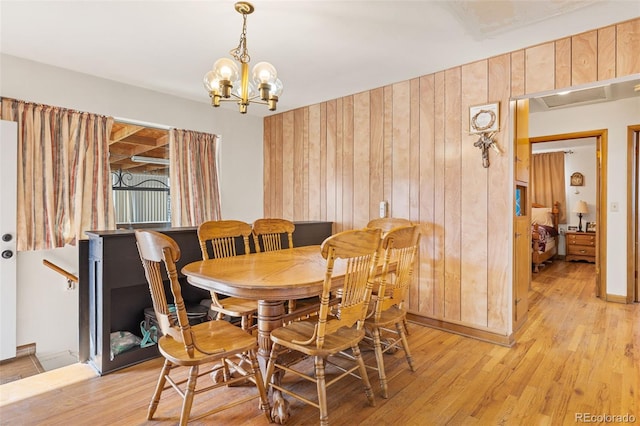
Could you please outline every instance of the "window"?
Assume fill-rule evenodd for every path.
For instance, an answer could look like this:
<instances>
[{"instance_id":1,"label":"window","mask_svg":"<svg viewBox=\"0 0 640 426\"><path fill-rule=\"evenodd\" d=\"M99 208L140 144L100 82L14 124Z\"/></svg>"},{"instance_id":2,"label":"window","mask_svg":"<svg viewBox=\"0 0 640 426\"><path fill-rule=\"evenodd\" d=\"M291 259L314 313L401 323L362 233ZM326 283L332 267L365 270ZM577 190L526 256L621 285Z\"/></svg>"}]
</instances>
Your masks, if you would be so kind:
<instances>
[{"instance_id":1,"label":"window","mask_svg":"<svg viewBox=\"0 0 640 426\"><path fill-rule=\"evenodd\" d=\"M134 228L144 224L144 226L170 226L171 220L168 147L168 130L117 121L113 124L109 149L115 214L118 228Z\"/></svg>"}]
</instances>

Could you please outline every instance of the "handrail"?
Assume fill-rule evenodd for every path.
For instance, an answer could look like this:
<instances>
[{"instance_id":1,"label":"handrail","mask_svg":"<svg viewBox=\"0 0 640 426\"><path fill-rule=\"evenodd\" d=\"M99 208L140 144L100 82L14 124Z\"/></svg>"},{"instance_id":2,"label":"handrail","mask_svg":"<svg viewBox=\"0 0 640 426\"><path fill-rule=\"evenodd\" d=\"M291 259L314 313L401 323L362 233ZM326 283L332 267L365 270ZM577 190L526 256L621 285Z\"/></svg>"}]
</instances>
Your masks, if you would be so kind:
<instances>
[{"instance_id":1,"label":"handrail","mask_svg":"<svg viewBox=\"0 0 640 426\"><path fill-rule=\"evenodd\" d=\"M43 259L43 264L64 276L67 280L68 282L72 282L77 283L78 281L78 277L74 275L60 267L45 259Z\"/></svg>"}]
</instances>

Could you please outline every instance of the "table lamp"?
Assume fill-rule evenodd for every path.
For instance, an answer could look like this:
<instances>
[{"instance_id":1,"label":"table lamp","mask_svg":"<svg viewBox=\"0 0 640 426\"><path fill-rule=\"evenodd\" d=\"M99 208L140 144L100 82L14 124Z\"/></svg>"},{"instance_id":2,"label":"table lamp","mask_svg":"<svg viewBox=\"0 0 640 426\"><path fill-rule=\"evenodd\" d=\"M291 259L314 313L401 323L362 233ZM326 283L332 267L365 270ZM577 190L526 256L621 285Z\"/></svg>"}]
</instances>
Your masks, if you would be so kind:
<instances>
[{"instance_id":1,"label":"table lamp","mask_svg":"<svg viewBox=\"0 0 640 426\"><path fill-rule=\"evenodd\" d=\"M587 214L588 212L588 207L586 202L580 199L574 207L573 212L578 214L579 219L579 223L578 232L582 232L582 220L583 214Z\"/></svg>"}]
</instances>

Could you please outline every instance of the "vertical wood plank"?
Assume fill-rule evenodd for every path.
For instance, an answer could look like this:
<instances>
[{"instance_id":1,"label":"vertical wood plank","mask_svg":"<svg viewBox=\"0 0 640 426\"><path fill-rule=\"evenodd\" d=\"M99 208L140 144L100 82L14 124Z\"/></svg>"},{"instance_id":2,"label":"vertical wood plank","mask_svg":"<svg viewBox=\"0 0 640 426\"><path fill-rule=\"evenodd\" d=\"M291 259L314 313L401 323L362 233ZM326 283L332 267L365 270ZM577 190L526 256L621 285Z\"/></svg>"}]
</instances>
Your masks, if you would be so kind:
<instances>
[{"instance_id":1,"label":"vertical wood plank","mask_svg":"<svg viewBox=\"0 0 640 426\"><path fill-rule=\"evenodd\" d=\"M328 221L327 216L327 211L329 203L327 192L328 179L327 174L327 143L327 102L320 103L320 183L319 181L320 189L320 215L319 220Z\"/></svg>"},{"instance_id":2,"label":"vertical wood plank","mask_svg":"<svg viewBox=\"0 0 640 426\"><path fill-rule=\"evenodd\" d=\"M337 157L338 153L337 148L337 99L326 102L327 127L326 128L326 197L327 204L326 211L326 221L336 222L334 230L337 232L337 204L338 166Z\"/></svg>"},{"instance_id":3,"label":"vertical wood plank","mask_svg":"<svg viewBox=\"0 0 640 426\"><path fill-rule=\"evenodd\" d=\"M271 117L266 117L263 124L263 159L264 163L263 170L263 217L270 217L271 207L273 202L271 198L271 193L275 186L271 179L271 173L273 173L273 167L271 163L273 158L273 154L271 151L273 138L271 134L273 118Z\"/></svg>"},{"instance_id":4,"label":"vertical wood plank","mask_svg":"<svg viewBox=\"0 0 640 426\"><path fill-rule=\"evenodd\" d=\"M294 220L295 205L294 192L294 179L295 181L294 168L296 159L294 150L295 128L295 111L288 111L283 114L283 132L282 149L283 153L282 194L282 214L284 219Z\"/></svg>"},{"instance_id":5,"label":"vertical wood plank","mask_svg":"<svg viewBox=\"0 0 640 426\"><path fill-rule=\"evenodd\" d=\"M416 311L430 317L434 317L434 289L435 283L434 272L434 264L437 257L436 250L436 236L434 232L435 208L435 184L436 180L435 135L435 75L431 75L420 77L420 89L419 120L420 132L419 136L420 150L419 154L420 164L419 168L420 174L419 179L420 203L419 222L421 226L421 233L419 263L419 280L417 284L417 302Z\"/></svg>"},{"instance_id":6,"label":"vertical wood plank","mask_svg":"<svg viewBox=\"0 0 640 426\"><path fill-rule=\"evenodd\" d=\"M420 207L420 101L420 80L416 78L410 81L410 93L409 106L410 110L409 119L409 160L408 164L409 180L409 213L407 217L415 223L419 223ZM418 283L420 279L420 268L416 267L414 271L411 284L407 293L407 306L411 309L418 309L419 304Z\"/></svg>"},{"instance_id":7,"label":"vertical wood plank","mask_svg":"<svg viewBox=\"0 0 640 426\"><path fill-rule=\"evenodd\" d=\"M615 78L616 74L616 26L611 26L598 30L598 51L597 55L598 59L598 71L597 80L606 80Z\"/></svg>"},{"instance_id":8,"label":"vertical wood plank","mask_svg":"<svg viewBox=\"0 0 640 426\"><path fill-rule=\"evenodd\" d=\"M370 168L369 189L370 193L369 212L369 220L379 216L379 202L384 200L384 90L381 88L371 90L371 117L370 164Z\"/></svg>"},{"instance_id":9,"label":"vertical wood plank","mask_svg":"<svg viewBox=\"0 0 640 426\"><path fill-rule=\"evenodd\" d=\"M515 97L518 96L524 95L525 91L525 54L524 50L519 50L511 53L511 96Z\"/></svg>"},{"instance_id":10,"label":"vertical wood plank","mask_svg":"<svg viewBox=\"0 0 640 426\"><path fill-rule=\"evenodd\" d=\"M640 73L640 47L640 18L623 23L616 26L616 76L620 77L637 73Z\"/></svg>"},{"instance_id":11,"label":"vertical wood plank","mask_svg":"<svg viewBox=\"0 0 640 426\"><path fill-rule=\"evenodd\" d=\"M462 107L462 140L461 150L462 164L461 187L461 247L465 247L460 254L461 272L460 297L460 320L465 323L486 327L487 321L487 277L486 273L487 255L487 191L488 169L482 166L481 150L473 145L479 136L468 134L469 124L469 107L488 101L488 62L484 60L461 67ZM490 151L490 162L492 161L495 153ZM474 214L464 214L464 212L474 212Z\"/></svg>"},{"instance_id":12,"label":"vertical wood plank","mask_svg":"<svg viewBox=\"0 0 640 426\"><path fill-rule=\"evenodd\" d=\"M353 229L354 193L354 96L348 96L343 98L343 138L342 153L343 163L342 168L343 172L342 197L342 216L343 230Z\"/></svg>"},{"instance_id":13,"label":"vertical wood plank","mask_svg":"<svg viewBox=\"0 0 640 426\"><path fill-rule=\"evenodd\" d=\"M321 174L321 104L316 104L309 107L308 122L308 210L305 220L321 220L321 207L324 203L321 202L321 189L323 182Z\"/></svg>"},{"instance_id":14,"label":"vertical wood plank","mask_svg":"<svg viewBox=\"0 0 640 426\"><path fill-rule=\"evenodd\" d=\"M525 49L525 93L530 94L554 89L555 81L555 68L554 64L555 58L554 42L550 42L544 44Z\"/></svg>"},{"instance_id":15,"label":"vertical wood plank","mask_svg":"<svg viewBox=\"0 0 640 426\"><path fill-rule=\"evenodd\" d=\"M572 68L572 85L579 85L594 81L597 81L598 65L598 60L597 55L598 51L597 42L597 31L590 31L572 37L572 52L571 56Z\"/></svg>"},{"instance_id":16,"label":"vertical wood plank","mask_svg":"<svg viewBox=\"0 0 640 426\"><path fill-rule=\"evenodd\" d=\"M293 162L291 171L293 192L292 194L293 212L293 220L304 220L304 177L307 172L305 167L304 150L304 117L306 108L300 108L293 111L294 123L294 132L292 144L293 146Z\"/></svg>"},{"instance_id":17,"label":"vertical wood plank","mask_svg":"<svg viewBox=\"0 0 640 426\"><path fill-rule=\"evenodd\" d=\"M284 115L282 113L276 117L275 130L275 180L274 178L276 188L274 196L274 205L272 211L275 217L283 217L283 194L282 190L283 186L283 136L284 132L283 128L284 124Z\"/></svg>"},{"instance_id":18,"label":"vertical wood plank","mask_svg":"<svg viewBox=\"0 0 640 426\"><path fill-rule=\"evenodd\" d=\"M389 202L389 207L391 207L393 201L392 196L393 169L392 165L393 151L393 86L385 86L384 89L384 139L383 144L384 148L383 169L383 187L384 193L383 199Z\"/></svg>"},{"instance_id":19,"label":"vertical wood plank","mask_svg":"<svg viewBox=\"0 0 640 426\"><path fill-rule=\"evenodd\" d=\"M495 138L503 154L493 156L491 152L492 159L488 177L488 183L487 264L487 326L505 335L508 335L508 325L509 287L504 285L509 282L509 263L504 260L511 258L511 248L508 239L504 237L504 230L512 217L512 205L510 168L512 153L508 130L512 121L509 108L510 88L508 83L510 79L510 55L506 54L489 59L488 99L500 101L500 129Z\"/></svg>"},{"instance_id":20,"label":"vertical wood plank","mask_svg":"<svg viewBox=\"0 0 640 426\"><path fill-rule=\"evenodd\" d=\"M302 193L302 220L309 220L309 179L310 175L309 166L309 139L310 135L309 130L309 109L308 107L304 109L302 120L303 118L303 126L302 124L303 131L302 135L303 145L302 155L303 159L303 165L302 170L303 170Z\"/></svg>"},{"instance_id":21,"label":"vertical wood plank","mask_svg":"<svg viewBox=\"0 0 640 426\"><path fill-rule=\"evenodd\" d=\"M446 162L445 147L445 119L446 115L445 104L446 95L445 88L445 72L439 72L434 75L435 86L434 95L434 218L431 231L433 242L434 292L434 318L443 319L445 314L445 213L446 198L445 175Z\"/></svg>"},{"instance_id":22,"label":"vertical wood plank","mask_svg":"<svg viewBox=\"0 0 640 426\"><path fill-rule=\"evenodd\" d=\"M461 118L462 114L461 103L461 68L459 67L445 71L445 221L444 229L445 269L445 319L460 321L460 283L461 277L460 273L461 231L460 219L462 216L460 195L461 191Z\"/></svg>"},{"instance_id":23,"label":"vertical wood plank","mask_svg":"<svg viewBox=\"0 0 640 426\"><path fill-rule=\"evenodd\" d=\"M336 219L335 231L340 232L345 229L344 225L343 202L343 191L345 178L344 175L343 163L344 155L344 132L343 128L344 124L344 114L343 107L345 98L341 98L337 100L336 107L336 191L335 197Z\"/></svg>"},{"instance_id":24,"label":"vertical wood plank","mask_svg":"<svg viewBox=\"0 0 640 426\"><path fill-rule=\"evenodd\" d=\"M555 42L555 89L570 87L571 85L571 74L572 70L571 63L571 51L572 47L571 38L563 38Z\"/></svg>"},{"instance_id":25,"label":"vertical wood plank","mask_svg":"<svg viewBox=\"0 0 640 426\"><path fill-rule=\"evenodd\" d=\"M392 202L390 211L393 217L409 218L409 168L410 146L410 81L393 84L393 142L392 165Z\"/></svg>"},{"instance_id":26,"label":"vertical wood plank","mask_svg":"<svg viewBox=\"0 0 640 426\"><path fill-rule=\"evenodd\" d=\"M410 108L409 139L410 143L409 156L409 213L408 218L415 222L419 222L420 206L420 80L416 78L410 81Z\"/></svg>"},{"instance_id":27,"label":"vertical wood plank","mask_svg":"<svg viewBox=\"0 0 640 426\"><path fill-rule=\"evenodd\" d=\"M370 92L362 92L354 96L353 113L353 214L353 221L352 228L360 228L365 227L369 219L369 205L370 169L371 165L370 160L370 140L371 136L370 125L371 106L370 103Z\"/></svg>"}]
</instances>

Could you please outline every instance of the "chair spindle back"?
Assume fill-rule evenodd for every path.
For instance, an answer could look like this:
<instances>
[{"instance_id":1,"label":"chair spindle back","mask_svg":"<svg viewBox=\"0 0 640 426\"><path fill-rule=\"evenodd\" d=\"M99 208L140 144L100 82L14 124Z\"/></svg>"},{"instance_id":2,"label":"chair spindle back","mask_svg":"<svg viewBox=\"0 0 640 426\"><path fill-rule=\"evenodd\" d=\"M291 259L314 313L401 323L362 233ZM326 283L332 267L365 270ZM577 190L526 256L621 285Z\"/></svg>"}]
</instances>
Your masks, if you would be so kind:
<instances>
[{"instance_id":1,"label":"chair spindle back","mask_svg":"<svg viewBox=\"0 0 640 426\"><path fill-rule=\"evenodd\" d=\"M258 219L253 224L253 238L256 252L264 251L265 252L281 250L282 248L282 235L286 234L288 242L288 248L293 248L293 240L292 236L295 229L295 224L289 220L281 219L268 218L264 219Z\"/></svg>"},{"instance_id":2,"label":"chair spindle back","mask_svg":"<svg viewBox=\"0 0 640 426\"><path fill-rule=\"evenodd\" d=\"M213 258L223 258L237 255L236 244L236 238L241 237L243 240L245 255L250 252L249 240L252 230L250 225L244 222L235 220L220 220L218 221L208 221L201 224L198 229L198 237L203 259L205 260ZM207 242L211 243L212 253L210 257Z\"/></svg>"},{"instance_id":3,"label":"chair spindle back","mask_svg":"<svg viewBox=\"0 0 640 426\"><path fill-rule=\"evenodd\" d=\"M180 259L181 252L179 247L173 239L159 232L143 230L136 230L135 234L139 253L148 283L158 324L162 333L184 344L186 350L191 358L194 353L194 343L186 309L181 291L181 286L178 280L175 262ZM166 297L161 269L161 263L164 263L174 299L175 313L170 311Z\"/></svg>"},{"instance_id":4,"label":"chair spindle back","mask_svg":"<svg viewBox=\"0 0 640 426\"><path fill-rule=\"evenodd\" d=\"M375 314L378 319L382 312L395 305L401 308L404 301L407 290L411 282L415 261L418 251L420 233L417 225L394 228L385 234L382 243L382 249L384 253L384 258L382 274L379 281L378 296L376 300ZM396 266L393 274L389 273L390 266L393 261Z\"/></svg>"},{"instance_id":5,"label":"chair spindle back","mask_svg":"<svg viewBox=\"0 0 640 426\"><path fill-rule=\"evenodd\" d=\"M362 328L365 318L368 304L371 294L374 276L378 258L378 250L381 240L381 232L378 228L346 231L336 234L326 239L321 246L321 253L327 262L327 266L320 303L320 308L316 330L316 346L321 349L326 335L333 333L342 327L351 327L355 324L358 329ZM340 295L339 312L337 317L328 318L333 272L337 263L346 263L346 270Z\"/></svg>"}]
</instances>

